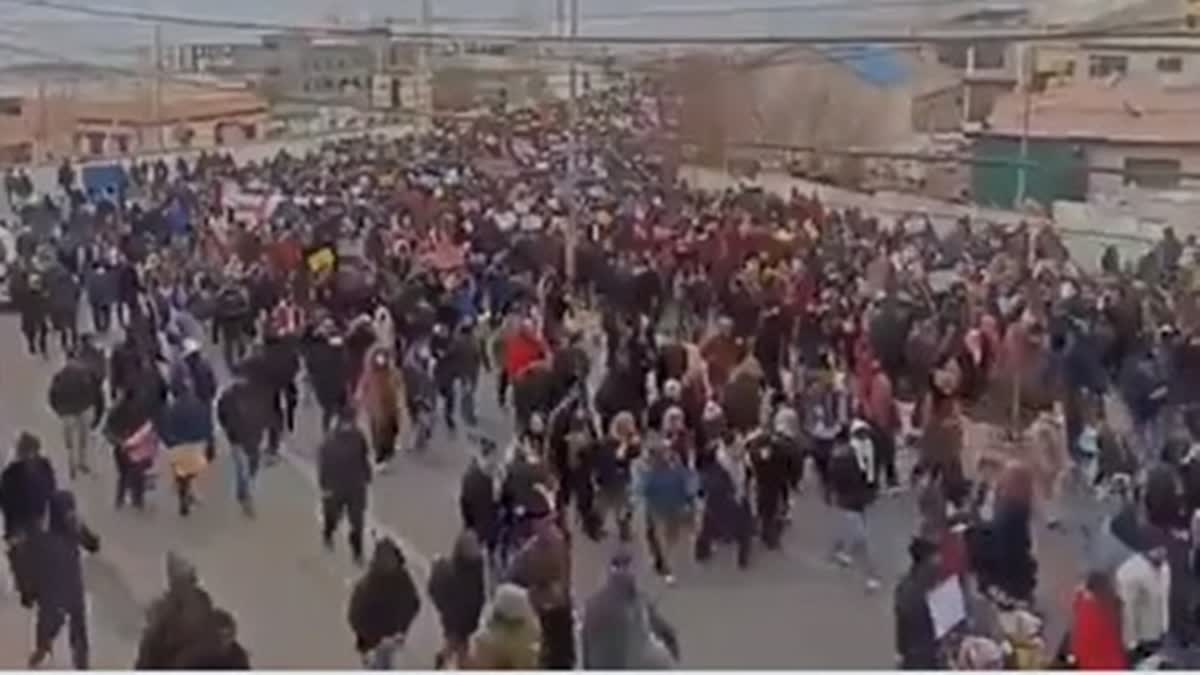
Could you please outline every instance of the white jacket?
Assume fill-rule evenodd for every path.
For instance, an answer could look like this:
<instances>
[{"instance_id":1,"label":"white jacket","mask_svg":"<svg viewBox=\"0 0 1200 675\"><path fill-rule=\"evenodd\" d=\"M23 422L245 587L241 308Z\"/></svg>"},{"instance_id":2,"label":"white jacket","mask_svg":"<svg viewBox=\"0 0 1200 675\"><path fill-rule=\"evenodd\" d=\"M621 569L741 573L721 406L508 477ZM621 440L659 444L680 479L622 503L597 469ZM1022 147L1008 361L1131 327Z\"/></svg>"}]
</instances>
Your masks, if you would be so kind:
<instances>
[{"instance_id":1,"label":"white jacket","mask_svg":"<svg viewBox=\"0 0 1200 675\"><path fill-rule=\"evenodd\" d=\"M1116 569L1116 589L1122 604L1122 634L1126 646L1132 648L1140 644L1159 641L1165 637L1169 624L1170 569L1166 561L1156 567L1150 563L1144 555L1138 554L1130 557Z\"/></svg>"}]
</instances>

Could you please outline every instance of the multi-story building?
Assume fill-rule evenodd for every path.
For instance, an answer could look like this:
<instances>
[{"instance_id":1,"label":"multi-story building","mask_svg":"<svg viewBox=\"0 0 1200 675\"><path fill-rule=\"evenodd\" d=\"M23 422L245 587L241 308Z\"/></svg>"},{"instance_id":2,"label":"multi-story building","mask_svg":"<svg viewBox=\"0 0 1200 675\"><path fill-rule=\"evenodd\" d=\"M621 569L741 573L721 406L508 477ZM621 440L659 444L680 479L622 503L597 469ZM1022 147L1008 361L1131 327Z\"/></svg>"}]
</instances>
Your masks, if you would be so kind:
<instances>
[{"instance_id":1,"label":"multi-story building","mask_svg":"<svg viewBox=\"0 0 1200 675\"><path fill-rule=\"evenodd\" d=\"M168 50L164 60L164 67L176 71L234 76L253 81L272 102L305 102L365 106L370 102L373 85L372 76L383 68L397 53L391 46L385 29L350 39L314 37L299 33L274 33L263 36L260 43L213 43L180 45Z\"/></svg>"}]
</instances>

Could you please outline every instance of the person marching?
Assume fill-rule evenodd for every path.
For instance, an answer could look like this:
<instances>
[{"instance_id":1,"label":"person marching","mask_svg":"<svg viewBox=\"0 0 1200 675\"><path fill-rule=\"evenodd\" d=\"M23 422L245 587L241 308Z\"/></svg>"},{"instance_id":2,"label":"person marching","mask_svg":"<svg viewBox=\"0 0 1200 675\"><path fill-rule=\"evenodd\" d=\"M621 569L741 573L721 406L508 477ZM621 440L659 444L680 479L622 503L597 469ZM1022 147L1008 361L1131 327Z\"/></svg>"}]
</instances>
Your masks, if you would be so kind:
<instances>
[{"instance_id":1,"label":"person marching","mask_svg":"<svg viewBox=\"0 0 1200 675\"><path fill-rule=\"evenodd\" d=\"M369 485L372 478L370 455L366 438L354 421L353 410L346 410L337 420L319 449L318 477L322 494L323 543L332 551L333 545L333 536L344 514L349 524L348 541L355 564L361 564L363 557L363 535Z\"/></svg>"}]
</instances>

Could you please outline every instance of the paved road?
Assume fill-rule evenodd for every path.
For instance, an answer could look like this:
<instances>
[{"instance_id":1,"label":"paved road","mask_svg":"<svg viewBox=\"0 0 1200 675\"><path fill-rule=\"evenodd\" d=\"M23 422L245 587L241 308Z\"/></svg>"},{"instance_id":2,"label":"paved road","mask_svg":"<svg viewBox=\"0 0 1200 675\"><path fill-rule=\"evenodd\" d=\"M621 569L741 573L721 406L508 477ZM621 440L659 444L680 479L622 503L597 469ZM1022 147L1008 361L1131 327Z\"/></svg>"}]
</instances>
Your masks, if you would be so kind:
<instances>
[{"instance_id":1,"label":"paved road","mask_svg":"<svg viewBox=\"0 0 1200 675\"><path fill-rule=\"evenodd\" d=\"M263 668L354 668L358 663L344 617L348 588L357 574L344 547L331 555L319 543L312 457L318 440L316 411L310 402L301 407L301 427L287 447L287 461L266 470L260 480L257 520L245 520L231 497L230 463L222 455L199 489L203 503L187 521L176 516L172 495L158 491L145 514L113 509L114 470L107 451L96 450L98 474L76 482L83 516L103 537L103 551L86 563L94 667L119 669L131 666L146 604L162 590L164 552L175 548L191 558L216 602L232 611L255 666ZM892 665L891 585L905 566L907 541L915 526L911 497L887 498L872 513L872 528L885 577L884 592L867 595L861 577L826 562L831 518L810 490L798 501L783 552L758 555L748 573L737 570L727 551L704 568L689 562L679 572L679 584L668 590L643 570L646 583L680 633L686 666L697 668L880 668ZM377 478L371 496L372 530L399 538L423 589L430 558L448 549L459 527L456 505L458 479L468 460L469 450L464 442L439 430L429 454L403 457L391 474ZM39 433L61 476L65 476L65 458L55 421L45 402L48 381L61 356L47 363L24 354L14 316L0 316L0 445L6 449L21 429ZM1077 536L1036 532L1045 603L1062 608L1075 579ZM18 606L7 584L0 580L0 668L21 667L28 652L32 617ZM574 558L578 597L583 598L600 583L611 545L580 541ZM432 607L426 600L404 658L410 667L429 667L440 637ZM484 431L504 440L510 426L486 386L480 390ZM64 637L52 665L69 666Z\"/></svg>"}]
</instances>

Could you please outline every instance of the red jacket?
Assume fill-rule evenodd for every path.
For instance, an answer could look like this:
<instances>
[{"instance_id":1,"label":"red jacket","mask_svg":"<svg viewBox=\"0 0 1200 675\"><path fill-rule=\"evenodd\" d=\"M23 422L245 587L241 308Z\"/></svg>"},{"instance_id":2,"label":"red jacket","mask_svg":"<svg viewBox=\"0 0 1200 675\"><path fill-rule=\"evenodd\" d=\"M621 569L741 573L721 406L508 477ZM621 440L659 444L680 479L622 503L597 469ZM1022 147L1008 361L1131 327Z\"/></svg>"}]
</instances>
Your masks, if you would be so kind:
<instances>
[{"instance_id":1,"label":"red jacket","mask_svg":"<svg viewBox=\"0 0 1200 675\"><path fill-rule=\"evenodd\" d=\"M1073 605L1073 626L1071 634L1071 649L1076 661L1076 668L1080 670L1125 670L1130 667L1126 661L1120 633L1120 620L1115 607L1110 607L1099 598L1086 589L1080 588L1076 593Z\"/></svg>"},{"instance_id":2,"label":"red jacket","mask_svg":"<svg viewBox=\"0 0 1200 675\"><path fill-rule=\"evenodd\" d=\"M505 343L504 356L504 365L506 373L511 380L515 380L525 369L546 357L547 353L543 342L534 335L524 330L519 330L510 336Z\"/></svg>"}]
</instances>

